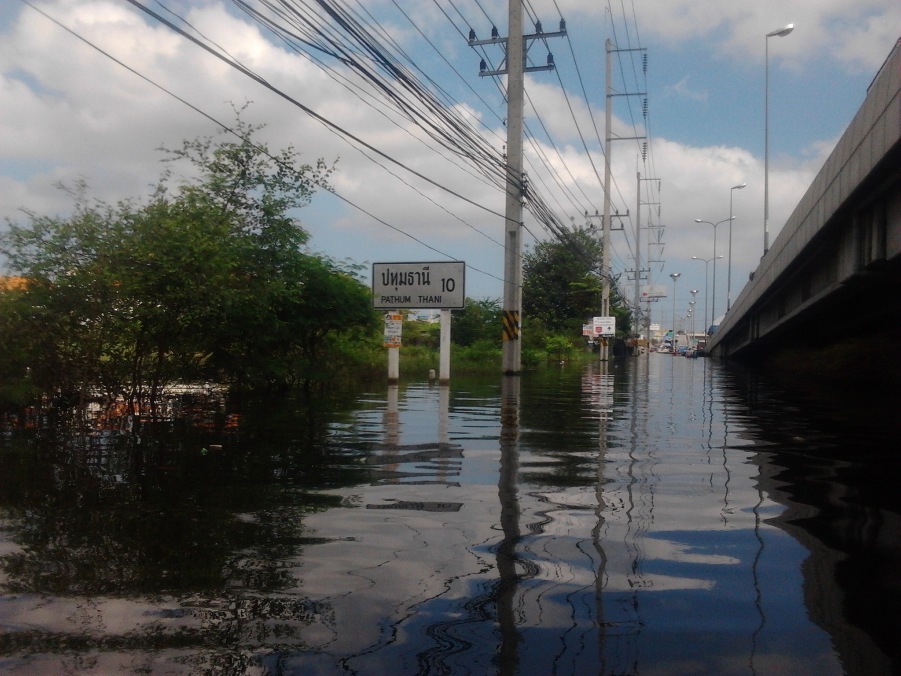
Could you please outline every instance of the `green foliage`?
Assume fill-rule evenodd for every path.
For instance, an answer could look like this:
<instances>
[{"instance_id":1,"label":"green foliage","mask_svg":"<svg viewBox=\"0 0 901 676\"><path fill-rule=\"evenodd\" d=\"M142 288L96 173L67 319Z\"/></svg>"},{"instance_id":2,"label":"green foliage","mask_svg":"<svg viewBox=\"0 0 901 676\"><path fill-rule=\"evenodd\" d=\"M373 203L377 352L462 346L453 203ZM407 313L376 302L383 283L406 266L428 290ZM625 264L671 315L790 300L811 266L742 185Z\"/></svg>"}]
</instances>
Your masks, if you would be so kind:
<instances>
[{"instance_id":1,"label":"green foliage","mask_svg":"<svg viewBox=\"0 0 901 676\"><path fill-rule=\"evenodd\" d=\"M402 340L404 348L408 347L419 346L429 348L433 350L438 350L440 341L440 324L421 321L404 321L402 329Z\"/></svg>"},{"instance_id":2,"label":"green foliage","mask_svg":"<svg viewBox=\"0 0 901 676\"><path fill-rule=\"evenodd\" d=\"M496 373L500 371L502 350L501 341L496 339L490 340L478 340L467 347L454 345L452 351L452 370L470 372L491 372Z\"/></svg>"},{"instance_id":3,"label":"green foliage","mask_svg":"<svg viewBox=\"0 0 901 676\"><path fill-rule=\"evenodd\" d=\"M29 281L23 292L5 297L0 337L19 363L29 366L33 387L46 392L95 393L153 400L161 387L172 380L207 378L255 387L284 387L312 378L325 378L334 361L327 358L339 335L365 337L377 327L367 287L360 281L358 268L306 251L307 234L289 212L308 203L317 187L325 186L330 171L321 160L314 166L297 164L297 154L290 148L275 155L252 138L258 128L245 124L237 115L237 140L189 140L169 158L189 162L196 178L171 191L167 172L145 205L127 201L113 206L85 199L85 185L76 186L74 214L65 219L29 215L26 225L11 223L0 244L13 269Z\"/></svg>"},{"instance_id":4,"label":"green foliage","mask_svg":"<svg viewBox=\"0 0 901 676\"><path fill-rule=\"evenodd\" d=\"M601 275L602 245L590 230L580 228L571 231L565 243L556 240L540 242L524 254L523 310L524 316L551 332L581 335L581 325L600 312L603 285ZM617 329L628 330L630 315L613 280L610 293L611 312L617 317Z\"/></svg>"},{"instance_id":5,"label":"green foliage","mask_svg":"<svg viewBox=\"0 0 901 676\"><path fill-rule=\"evenodd\" d=\"M489 299L478 300L467 298L463 309L452 312L452 326L451 339L454 344L466 347L471 346L480 341L492 341L499 344L502 334L502 326L501 322L502 312L500 299L489 300Z\"/></svg>"},{"instance_id":6,"label":"green foliage","mask_svg":"<svg viewBox=\"0 0 901 676\"><path fill-rule=\"evenodd\" d=\"M544 343L544 348L549 358L558 361L564 361L568 360L574 350L573 341L568 336L560 334L554 334L546 337Z\"/></svg>"}]
</instances>

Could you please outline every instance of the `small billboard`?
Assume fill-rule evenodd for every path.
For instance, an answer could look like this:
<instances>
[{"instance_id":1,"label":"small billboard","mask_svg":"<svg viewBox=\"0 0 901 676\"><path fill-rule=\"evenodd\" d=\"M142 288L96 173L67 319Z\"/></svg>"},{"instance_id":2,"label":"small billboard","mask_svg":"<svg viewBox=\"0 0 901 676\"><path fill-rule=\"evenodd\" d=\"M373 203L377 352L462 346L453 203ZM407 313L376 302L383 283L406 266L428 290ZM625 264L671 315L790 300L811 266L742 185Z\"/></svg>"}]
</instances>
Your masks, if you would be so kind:
<instances>
[{"instance_id":1,"label":"small billboard","mask_svg":"<svg viewBox=\"0 0 901 676\"><path fill-rule=\"evenodd\" d=\"M640 287L640 300L645 301L649 301L661 298L666 298L668 295L668 287L665 285L647 285Z\"/></svg>"},{"instance_id":2,"label":"small billboard","mask_svg":"<svg viewBox=\"0 0 901 676\"><path fill-rule=\"evenodd\" d=\"M615 334L615 317L593 317L593 323L594 335L597 336L613 337Z\"/></svg>"}]
</instances>

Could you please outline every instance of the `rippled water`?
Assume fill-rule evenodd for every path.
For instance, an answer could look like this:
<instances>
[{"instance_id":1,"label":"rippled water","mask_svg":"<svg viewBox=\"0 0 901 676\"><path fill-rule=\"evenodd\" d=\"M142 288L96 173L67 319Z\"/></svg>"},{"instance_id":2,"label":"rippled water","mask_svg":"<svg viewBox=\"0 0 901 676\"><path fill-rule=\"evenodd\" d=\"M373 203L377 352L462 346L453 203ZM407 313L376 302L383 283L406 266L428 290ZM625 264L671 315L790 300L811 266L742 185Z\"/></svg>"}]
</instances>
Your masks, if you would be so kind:
<instances>
[{"instance_id":1,"label":"rippled water","mask_svg":"<svg viewBox=\"0 0 901 676\"><path fill-rule=\"evenodd\" d=\"M316 415L282 406L216 424L171 424L161 429L107 431L76 438L7 428L0 450L0 672L398 674L886 674L900 671L897 612L901 609L901 521L897 491L897 423L879 410L857 408L866 397L779 389L750 374L725 370L710 362L654 354L620 364L554 370L515 378L455 379L449 387L416 383L363 395L349 408Z\"/></svg>"}]
</instances>

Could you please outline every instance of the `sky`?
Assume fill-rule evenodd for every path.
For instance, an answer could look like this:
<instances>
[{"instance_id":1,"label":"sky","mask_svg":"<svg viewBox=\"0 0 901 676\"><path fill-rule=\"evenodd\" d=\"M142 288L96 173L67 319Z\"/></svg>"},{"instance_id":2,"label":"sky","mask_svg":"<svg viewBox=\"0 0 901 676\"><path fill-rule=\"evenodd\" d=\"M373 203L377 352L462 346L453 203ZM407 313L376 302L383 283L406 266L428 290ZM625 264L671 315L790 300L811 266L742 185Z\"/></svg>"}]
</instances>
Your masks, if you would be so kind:
<instances>
[{"instance_id":1,"label":"sky","mask_svg":"<svg viewBox=\"0 0 901 676\"><path fill-rule=\"evenodd\" d=\"M503 298L504 191L493 175L452 139L441 142L425 130L464 126L489 162L503 162L506 139L505 76L479 77L480 59L500 70L503 55L500 46L471 47L466 41L469 27L483 40L495 25L503 38L507 33L507 3L497 0L341 0L379 44L368 56L341 31L334 16L315 15L308 0L245 0L252 10L287 6L342 47L343 62L311 41L272 32L230 0L1 0L0 17L0 220L23 223L29 214L65 217L73 209L70 194L61 188L85 181L90 197L107 202L147 196L165 169L163 148L177 148L186 139L221 136L221 125L233 125L236 106L272 149L295 148L304 162L337 161L331 193L320 191L298 215L316 252L365 266L375 262L465 261L467 297ZM695 330L725 311L728 291L734 301L763 254L765 110L769 120L769 239L772 243L864 100L868 86L901 34L901 4L894 0L766 0L742 3L716 0L530 0L525 3L525 33L535 33L536 17L547 34L566 21L566 35L529 42L529 66L545 65L550 49L557 69L526 74L525 163L529 185L557 226L548 227L527 210L524 217L526 247L554 237L553 229L599 225L604 203L604 151L611 164L613 222L610 270L628 299L632 300L637 257L641 270L640 285L666 285L669 296L651 305L652 322L689 328L689 301L695 299ZM409 116L390 102L400 89L396 80L363 80L347 63L367 63L373 53L404 69L443 108ZM606 96L605 63L608 40L612 50L612 96ZM135 5L143 5L196 39L177 33ZM610 102L613 141L604 144L606 102ZM791 22L795 30L785 37L765 37ZM286 12L275 23L288 27ZM0 260L0 275L12 272Z\"/></svg>"}]
</instances>

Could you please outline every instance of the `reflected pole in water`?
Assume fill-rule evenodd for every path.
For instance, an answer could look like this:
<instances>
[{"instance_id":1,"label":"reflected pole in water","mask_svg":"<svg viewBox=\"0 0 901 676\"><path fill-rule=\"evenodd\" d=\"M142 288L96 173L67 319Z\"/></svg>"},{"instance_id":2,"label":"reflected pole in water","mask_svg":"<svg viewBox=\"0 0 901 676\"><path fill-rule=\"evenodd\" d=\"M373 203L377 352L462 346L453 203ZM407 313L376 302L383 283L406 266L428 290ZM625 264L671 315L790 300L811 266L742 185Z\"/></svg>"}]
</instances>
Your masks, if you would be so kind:
<instances>
[{"instance_id":1,"label":"reflected pole in water","mask_svg":"<svg viewBox=\"0 0 901 676\"><path fill-rule=\"evenodd\" d=\"M519 460L519 413L520 377L515 375L506 375L502 380L501 406L500 459L498 490L501 527L504 537L497 547L496 558L499 580L497 599L497 612L501 638L499 657L499 675L518 674L518 647L521 640L515 622L514 603L517 587L516 558L516 547L520 538L520 510L517 491Z\"/></svg>"},{"instance_id":2,"label":"reflected pole in water","mask_svg":"<svg viewBox=\"0 0 901 676\"><path fill-rule=\"evenodd\" d=\"M598 372L598 414L599 418L598 439L598 450L595 493L596 497L596 519L592 534L592 544L598 556L598 568L596 572L595 584L596 621L598 629L598 650L601 673L608 673L606 657L609 637L603 602L604 590L607 580L607 556L602 544L602 532L605 526L603 489L605 484L604 471L607 448L607 416L604 407L604 390L608 364L605 360L597 364Z\"/></svg>"},{"instance_id":3,"label":"reflected pole in water","mask_svg":"<svg viewBox=\"0 0 901 676\"><path fill-rule=\"evenodd\" d=\"M760 508L763 502L763 493L760 483L763 470L762 466L758 465L759 470L758 479L758 501L753 510L755 519L754 532L759 545L752 566L752 576L755 593L755 604L760 620L759 624L752 634L752 645L749 657L749 667L752 673L756 674L754 662L758 645L759 637L766 623L766 618L763 606L761 585L759 575L759 569L765 546L761 531Z\"/></svg>"},{"instance_id":4,"label":"reflected pole in water","mask_svg":"<svg viewBox=\"0 0 901 676\"><path fill-rule=\"evenodd\" d=\"M730 390L723 389L723 417L724 425L723 446L722 450L724 474L725 474L724 485L724 501L722 513L724 526L728 523L727 515L731 513L729 505L729 497L731 477L731 472L728 466L727 455L727 451L729 435L729 408L727 395Z\"/></svg>"},{"instance_id":5,"label":"reflected pole in water","mask_svg":"<svg viewBox=\"0 0 901 676\"><path fill-rule=\"evenodd\" d=\"M386 399L385 424L385 446L395 446L399 444L399 386L395 384L388 385Z\"/></svg>"},{"instance_id":6,"label":"reflected pole in water","mask_svg":"<svg viewBox=\"0 0 901 676\"><path fill-rule=\"evenodd\" d=\"M442 384L439 388L439 412L438 433L439 443L445 445L449 443L449 386Z\"/></svg>"}]
</instances>

